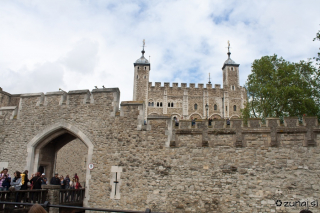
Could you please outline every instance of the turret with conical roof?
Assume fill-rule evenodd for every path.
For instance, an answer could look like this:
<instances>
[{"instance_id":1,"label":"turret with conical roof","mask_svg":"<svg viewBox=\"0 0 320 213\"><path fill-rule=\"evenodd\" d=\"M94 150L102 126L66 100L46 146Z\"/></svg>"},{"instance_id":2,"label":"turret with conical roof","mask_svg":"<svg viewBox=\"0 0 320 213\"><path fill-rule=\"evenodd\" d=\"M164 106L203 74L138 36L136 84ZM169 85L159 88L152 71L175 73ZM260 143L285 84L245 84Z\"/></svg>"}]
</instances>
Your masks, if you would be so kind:
<instances>
[{"instance_id":1,"label":"turret with conical roof","mask_svg":"<svg viewBox=\"0 0 320 213\"><path fill-rule=\"evenodd\" d=\"M133 101L144 101L146 106L147 106L148 90L149 77L150 65L149 61L144 57L145 52L144 47L145 49L145 40L143 40L143 47L142 52L141 50L142 56L134 62L134 74L133 97ZM144 109L147 110L147 107ZM146 116L146 111L145 114Z\"/></svg>"},{"instance_id":2,"label":"turret with conical roof","mask_svg":"<svg viewBox=\"0 0 320 213\"><path fill-rule=\"evenodd\" d=\"M233 60L231 59L230 54L231 56L230 47L230 43L228 40L228 51L227 56L228 54L228 58L224 63L222 68L223 74L223 82L224 88L230 86L230 89L235 89L235 87L239 87L239 68L240 64L238 64Z\"/></svg>"}]
</instances>

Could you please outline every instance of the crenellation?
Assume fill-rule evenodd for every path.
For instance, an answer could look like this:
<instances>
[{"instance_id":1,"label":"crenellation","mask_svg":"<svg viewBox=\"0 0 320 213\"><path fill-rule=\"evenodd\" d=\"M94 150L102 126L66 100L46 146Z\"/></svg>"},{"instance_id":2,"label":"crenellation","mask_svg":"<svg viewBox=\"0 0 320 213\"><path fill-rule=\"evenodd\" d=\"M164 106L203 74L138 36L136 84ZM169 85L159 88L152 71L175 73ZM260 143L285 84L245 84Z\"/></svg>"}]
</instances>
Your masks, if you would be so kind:
<instances>
[{"instance_id":1,"label":"crenellation","mask_svg":"<svg viewBox=\"0 0 320 213\"><path fill-rule=\"evenodd\" d=\"M204 84L200 83L198 83L198 87L199 89L203 89L204 88Z\"/></svg>"},{"instance_id":2,"label":"crenellation","mask_svg":"<svg viewBox=\"0 0 320 213\"><path fill-rule=\"evenodd\" d=\"M206 88L208 89L212 89L212 84L206 84Z\"/></svg>"},{"instance_id":3,"label":"crenellation","mask_svg":"<svg viewBox=\"0 0 320 213\"><path fill-rule=\"evenodd\" d=\"M195 124L193 127L190 120L181 120L178 127L173 128L173 138L170 140L174 142L174 148L179 146L177 139L179 135L188 135L191 137L195 134L202 134L205 144L209 144L209 147L213 147L217 145L221 146L223 143L215 143L210 141L215 139L215 137L222 138L226 135L233 135L232 137L231 143L225 143L226 145L238 148L245 147L275 147L295 145L302 146L316 146L318 145L315 139L318 132L320 133L320 129L316 125L317 118L310 118L312 125L307 127L301 126L292 127L280 126L278 124L279 119L272 118L267 120L267 125L265 126L261 125L261 119L252 119L248 121L251 124L245 127L242 119L231 119L229 125L226 119L214 119L210 127L207 120L196 120ZM289 118L286 120L294 120L297 118ZM289 142L284 141L283 138L287 138ZM299 140L296 142L292 143L291 140ZM174 126L174 121L172 121L172 125Z\"/></svg>"},{"instance_id":4,"label":"crenellation","mask_svg":"<svg viewBox=\"0 0 320 213\"><path fill-rule=\"evenodd\" d=\"M221 89L221 85L219 84L215 84L215 89Z\"/></svg>"},{"instance_id":5,"label":"crenellation","mask_svg":"<svg viewBox=\"0 0 320 213\"><path fill-rule=\"evenodd\" d=\"M165 88L169 88L170 87L170 83L168 82L164 82L164 86Z\"/></svg>"},{"instance_id":6,"label":"crenellation","mask_svg":"<svg viewBox=\"0 0 320 213\"><path fill-rule=\"evenodd\" d=\"M249 118L248 121L248 127L257 128L261 127L262 123L262 120L259 118Z\"/></svg>"},{"instance_id":7,"label":"crenellation","mask_svg":"<svg viewBox=\"0 0 320 213\"><path fill-rule=\"evenodd\" d=\"M298 117L285 117L284 120L284 126L289 127L295 127L299 126L299 122Z\"/></svg>"},{"instance_id":8,"label":"crenellation","mask_svg":"<svg viewBox=\"0 0 320 213\"><path fill-rule=\"evenodd\" d=\"M17 118L18 108L17 106L8 106L4 107L0 107L0 115L4 120L8 120L8 119L12 120Z\"/></svg>"},{"instance_id":9,"label":"crenellation","mask_svg":"<svg viewBox=\"0 0 320 213\"><path fill-rule=\"evenodd\" d=\"M191 89L195 88L195 83L190 83L189 86L189 88L193 88Z\"/></svg>"},{"instance_id":10,"label":"crenellation","mask_svg":"<svg viewBox=\"0 0 320 213\"><path fill-rule=\"evenodd\" d=\"M161 86L161 82L155 82L155 88L160 88Z\"/></svg>"}]
</instances>

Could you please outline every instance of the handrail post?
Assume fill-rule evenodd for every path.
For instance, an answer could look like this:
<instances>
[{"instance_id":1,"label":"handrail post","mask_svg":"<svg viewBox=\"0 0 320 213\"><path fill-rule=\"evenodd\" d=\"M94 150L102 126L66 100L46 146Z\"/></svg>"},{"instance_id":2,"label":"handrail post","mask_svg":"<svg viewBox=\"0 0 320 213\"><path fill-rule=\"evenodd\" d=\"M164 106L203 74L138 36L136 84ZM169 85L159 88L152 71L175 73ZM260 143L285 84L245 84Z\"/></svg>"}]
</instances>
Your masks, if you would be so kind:
<instances>
[{"instance_id":1,"label":"handrail post","mask_svg":"<svg viewBox=\"0 0 320 213\"><path fill-rule=\"evenodd\" d=\"M59 205L60 195L60 185L42 185L42 189L47 189L48 191L47 198L47 202L48 200L50 204L55 205ZM50 207L49 210L50 213L59 213L59 208L56 208Z\"/></svg>"}]
</instances>

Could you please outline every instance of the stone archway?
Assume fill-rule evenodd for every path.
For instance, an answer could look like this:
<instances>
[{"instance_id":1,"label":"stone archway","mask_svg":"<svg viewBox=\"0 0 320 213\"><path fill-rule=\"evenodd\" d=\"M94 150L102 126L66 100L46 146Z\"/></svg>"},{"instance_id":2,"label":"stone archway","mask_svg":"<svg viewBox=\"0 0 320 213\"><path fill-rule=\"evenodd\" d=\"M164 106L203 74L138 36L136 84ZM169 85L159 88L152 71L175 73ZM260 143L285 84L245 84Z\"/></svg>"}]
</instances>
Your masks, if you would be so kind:
<instances>
[{"instance_id":1,"label":"stone archway","mask_svg":"<svg viewBox=\"0 0 320 213\"><path fill-rule=\"evenodd\" d=\"M29 170L29 173L32 174L36 172L39 166L40 149L44 147L49 143L62 136L64 140L60 146L69 142L72 140L77 139L81 140L88 148L87 163L92 162L93 149L93 145L89 138L78 128L68 123L62 121L49 126L36 135L27 145L27 161L26 169ZM85 198L83 202L84 206L88 206L88 200L90 199L89 192L89 181L91 178L90 171L88 167L86 167L86 173L85 175L86 179L85 181L86 185ZM53 167L52 170L53 172Z\"/></svg>"}]
</instances>

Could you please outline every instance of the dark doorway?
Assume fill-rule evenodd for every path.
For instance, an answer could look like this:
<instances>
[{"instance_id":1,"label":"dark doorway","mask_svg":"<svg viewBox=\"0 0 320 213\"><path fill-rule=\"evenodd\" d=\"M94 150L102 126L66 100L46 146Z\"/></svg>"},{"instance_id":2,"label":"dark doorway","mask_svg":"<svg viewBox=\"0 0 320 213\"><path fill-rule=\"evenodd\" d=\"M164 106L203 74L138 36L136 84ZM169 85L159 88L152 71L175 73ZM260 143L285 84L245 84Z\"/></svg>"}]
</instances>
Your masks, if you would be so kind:
<instances>
[{"instance_id":1,"label":"dark doorway","mask_svg":"<svg viewBox=\"0 0 320 213\"><path fill-rule=\"evenodd\" d=\"M43 166L39 166L38 171L39 173L40 171L40 174L44 173L45 170Z\"/></svg>"}]
</instances>

